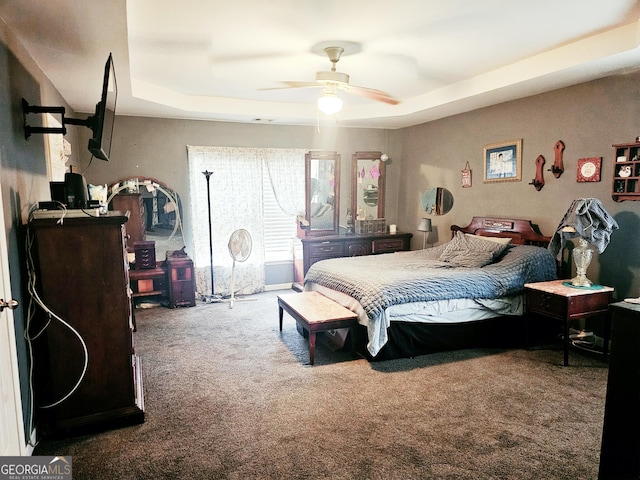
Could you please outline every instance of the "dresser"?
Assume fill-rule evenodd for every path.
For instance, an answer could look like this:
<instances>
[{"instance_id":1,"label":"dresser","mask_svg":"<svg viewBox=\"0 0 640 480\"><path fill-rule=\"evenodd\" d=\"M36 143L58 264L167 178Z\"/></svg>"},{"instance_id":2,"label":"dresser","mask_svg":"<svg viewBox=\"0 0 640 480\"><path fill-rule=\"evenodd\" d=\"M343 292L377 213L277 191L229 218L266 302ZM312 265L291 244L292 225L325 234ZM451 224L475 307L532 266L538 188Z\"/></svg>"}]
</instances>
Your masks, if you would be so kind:
<instances>
[{"instance_id":1,"label":"dresser","mask_svg":"<svg viewBox=\"0 0 640 480\"><path fill-rule=\"evenodd\" d=\"M640 479L640 356L638 348L638 339L640 335L640 305L624 302L610 304L611 326L611 346L603 426L599 471L599 480L616 479Z\"/></svg>"},{"instance_id":2,"label":"dresser","mask_svg":"<svg viewBox=\"0 0 640 480\"><path fill-rule=\"evenodd\" d=\"M64 435L95 428L105 428L144 421L144 401L140 360L135 352L131 303L124 227L129 217L121 212L113 211L99 217L65 218L61 225L56 218L34 219L29 224L29 236L33 242L31 251L37 282L37 292L45 307L38 310L29 327L34 357L34 394L39 425L44 434Z\"/></svg>"},{"instance_id":3,"label":"dresser","mask_svg":"<svg viewBox=\"0 0 640 480\"><path fill-rule=\"evenodd\" d=\"M297 271L294 281L296 289L299 289L310 266L316 262L325 259L355 256L362 256L396 252L410 249L411 233L398 233L394 234L384 233L379 234L349 234L302 238L303 272Z\"/></svg>"}]
</instances>

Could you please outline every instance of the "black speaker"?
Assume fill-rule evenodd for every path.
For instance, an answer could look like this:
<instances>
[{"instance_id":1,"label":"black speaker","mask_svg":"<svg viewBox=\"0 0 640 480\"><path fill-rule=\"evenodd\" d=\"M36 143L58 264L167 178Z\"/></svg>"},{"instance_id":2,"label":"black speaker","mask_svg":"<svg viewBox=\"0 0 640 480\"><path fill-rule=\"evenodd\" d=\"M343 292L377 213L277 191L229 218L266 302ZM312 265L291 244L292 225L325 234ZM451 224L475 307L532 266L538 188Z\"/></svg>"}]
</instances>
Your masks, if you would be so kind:
<instances>
[{"instance_id":1,"label":"black speaker","mask_svg":"<svg viewBox=\"0 0 640 480\"><path fill-rule=\"evenodd\" d=\"M65 182L50 182L50 186L51 200L55 202L59 202L66 206L67 200L65 190Z\"/></svg>"},{"instance_id":2,"label":"black speaker","mask_svg":"<svg viewBox=\"0 0 640 480\"><path fill-rule=\"evenodd\" d=\"M67 209L82 209L87 208L88 192L87 184L83 175L76 173L65 173L65 192Z\"/></svg>"}]
</instances>

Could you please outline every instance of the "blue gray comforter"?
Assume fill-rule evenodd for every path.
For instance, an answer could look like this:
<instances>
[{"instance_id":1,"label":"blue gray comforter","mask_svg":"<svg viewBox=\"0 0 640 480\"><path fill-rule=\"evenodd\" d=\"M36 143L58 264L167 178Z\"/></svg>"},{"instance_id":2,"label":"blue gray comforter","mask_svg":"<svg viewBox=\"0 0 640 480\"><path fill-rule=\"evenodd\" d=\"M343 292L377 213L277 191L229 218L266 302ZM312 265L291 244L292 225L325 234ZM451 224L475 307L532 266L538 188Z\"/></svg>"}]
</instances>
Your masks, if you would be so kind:
<instances>
[{"instance_id":1,"label":"blue gray comforter","mask_svg":"<svg viewBox=\"0 0 640 480\"><path fill-rule=\"evenodd\" d=\"M379 324L386 308L395 305L413 302L463 298L488 299L522 294L524 283L552 280L556 278L556 264L553 255L545 248L530 246L510 246L496 262L481 268L453 267L449 264L438 260L442 250L438 247L424 250L369 256L332 259L317 262L310 267L305 278L305 283L312 282L349 295L361 304L369 319L368 329L377 324L376 329L387 327Z\"/></svg>"}]
</instances>

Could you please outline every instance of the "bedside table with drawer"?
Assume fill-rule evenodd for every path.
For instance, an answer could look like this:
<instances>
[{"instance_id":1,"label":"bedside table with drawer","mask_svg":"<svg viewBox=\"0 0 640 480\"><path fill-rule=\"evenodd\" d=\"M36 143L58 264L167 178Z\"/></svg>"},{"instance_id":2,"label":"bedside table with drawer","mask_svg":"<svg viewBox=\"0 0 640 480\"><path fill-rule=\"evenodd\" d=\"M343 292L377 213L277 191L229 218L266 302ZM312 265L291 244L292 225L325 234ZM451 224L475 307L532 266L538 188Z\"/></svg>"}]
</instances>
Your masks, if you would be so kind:
<instances>
[{"instance_id":1,"label":"bedside table with drawer","mask_svg":"<svg viewBox=\"0 0 640 480\"><path fill-rule=\"evenodd\" d=\"M563 325L564 366L568 366L569 346L570 342L569 329L571 321L588 317L601 316L605 318L604 348L603 353L606 357L608 348L609 332L608 307L612 300L613 287L601 286L596 288L572 287L564 284L569 280L555 280L553 281L524 284L526 308L525 313L527 328L527 332L530 332L532 317L536 314L560 320Z\"/></svg>"}]
</instances>

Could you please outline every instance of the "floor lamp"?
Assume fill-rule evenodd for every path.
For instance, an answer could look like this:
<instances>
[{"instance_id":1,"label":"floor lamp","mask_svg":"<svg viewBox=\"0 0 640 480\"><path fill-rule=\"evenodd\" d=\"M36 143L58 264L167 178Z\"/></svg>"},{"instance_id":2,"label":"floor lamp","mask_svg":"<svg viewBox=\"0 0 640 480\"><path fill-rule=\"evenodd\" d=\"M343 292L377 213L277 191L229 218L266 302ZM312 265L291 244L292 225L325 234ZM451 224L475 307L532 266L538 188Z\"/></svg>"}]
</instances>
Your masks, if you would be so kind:
<instances>
[{"instance_id":1,"label":"floor lamp","mask_svg":"<svg viewBox=\"0 0 640 480\"><path fill-rule=\"evenodd\" d=\"M208 209L209 231L209 242L210 264L211 290L211 296L214 297L214 280L213 257L212 233L211 210L210 185L210 178L213 172L206 171L202 172L205 176L207 184L207 193Z\"/></svg>"},{"instance_id":2,"label":"floor lamp","mask_svg":"<svg viewBox=\"0 0 640 480\"><path fill-rule=\"evenodd\" d=\"M418 231L424 232L423 245L423 249L427 248L426 247L426 242L428 234L432 231L431 219L427 218L423 218L420 222L417 228Z\"/></svg>"}]
</instances>

